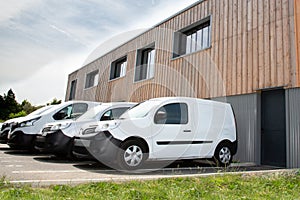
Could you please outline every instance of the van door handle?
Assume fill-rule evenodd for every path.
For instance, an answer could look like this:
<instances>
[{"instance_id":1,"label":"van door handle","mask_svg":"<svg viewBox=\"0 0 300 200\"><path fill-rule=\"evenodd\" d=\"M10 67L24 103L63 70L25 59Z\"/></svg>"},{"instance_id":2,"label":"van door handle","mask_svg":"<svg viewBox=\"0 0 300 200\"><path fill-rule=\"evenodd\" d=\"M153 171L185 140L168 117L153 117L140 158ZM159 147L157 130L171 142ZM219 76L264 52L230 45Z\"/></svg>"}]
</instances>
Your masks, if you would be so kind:
<instances>
[{"instance_id":1,"label":"van door handle","mask_svg":"<svg viewBox=\"0 0 300 200\"><path fill-rule=\"evenodd\" d=\"M185 130L182 132L187 133L193 132L190 130Z\"/></svg>"}]
</instances>

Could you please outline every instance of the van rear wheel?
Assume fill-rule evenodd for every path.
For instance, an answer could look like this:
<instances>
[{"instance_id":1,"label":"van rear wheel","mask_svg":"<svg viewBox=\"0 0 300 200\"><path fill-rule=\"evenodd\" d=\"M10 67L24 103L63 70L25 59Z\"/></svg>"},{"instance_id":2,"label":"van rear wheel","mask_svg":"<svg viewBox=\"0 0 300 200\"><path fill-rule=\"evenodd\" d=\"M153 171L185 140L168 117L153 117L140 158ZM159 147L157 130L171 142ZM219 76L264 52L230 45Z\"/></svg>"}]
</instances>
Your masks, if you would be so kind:
<instances>
[{"instance_id":1,"label":"van rear wheel","mask_svg":"<svg viewBox=\"0 0 300 200\"><path fill-rule=\"evenodd\" d=\"M146 149L139 141L133 140L128 140L121 144L120 149L118 152L117 159L119 167L123 170L134 170L138 169L143 165L146 158Z\"/></svg>"},{"instance_id":2,"label":"van rear wheel","mask_svg":"<svg viewBox=\"0 0 300 200\"><path fill-rule=\"evenodd\" d=\"M219 144L216 149L214 157L214 160L217 166L224 167L226 167L230 165L231 164L233 155L232 154L231 146L228 142L224 142L224 143Z\"/></svg>"}]
</instances>

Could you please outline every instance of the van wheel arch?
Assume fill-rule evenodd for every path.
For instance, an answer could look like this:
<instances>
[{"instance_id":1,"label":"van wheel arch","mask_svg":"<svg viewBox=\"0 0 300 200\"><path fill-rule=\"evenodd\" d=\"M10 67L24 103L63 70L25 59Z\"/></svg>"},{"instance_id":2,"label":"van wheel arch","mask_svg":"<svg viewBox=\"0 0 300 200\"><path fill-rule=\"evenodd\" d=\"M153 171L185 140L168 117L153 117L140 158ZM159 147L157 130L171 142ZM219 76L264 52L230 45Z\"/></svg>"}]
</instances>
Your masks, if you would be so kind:
<instances>
[{"instance_id":1,"label":"van wheel arch","mask_svg":"<svg viewBox=\"0 0 300 200\"><path fill-rule=\"evenodd\" d=\"M120 143L119 150L117 153L117 159L118 165L120 170L135 170L140 168L144 163L144 161L148 159L149 152L149 148L147 143L144 139L137 137L130 137ZM130 163L126 162L125 159L126 156L131 157L125 152L130 152L129 154L133 153L134 154L136 155L139 154L143 155L137 159L138 164L133 166L130 166ZM134 152L133 148L135 148L136 152Z\"/></svg>"},{"instance_id":2,"label":"van wheel arch","mask_svg":"<svg viewBox=\"0 0 300 200\"><path fill-rule=\"evenodd\" d=\"M213 159L216 165L222 167L226 167L230 165L231 164L234 153L234 145L231 141L227 140L222 140L217 146L214 153Z\"/></svg>"}]
</instances>

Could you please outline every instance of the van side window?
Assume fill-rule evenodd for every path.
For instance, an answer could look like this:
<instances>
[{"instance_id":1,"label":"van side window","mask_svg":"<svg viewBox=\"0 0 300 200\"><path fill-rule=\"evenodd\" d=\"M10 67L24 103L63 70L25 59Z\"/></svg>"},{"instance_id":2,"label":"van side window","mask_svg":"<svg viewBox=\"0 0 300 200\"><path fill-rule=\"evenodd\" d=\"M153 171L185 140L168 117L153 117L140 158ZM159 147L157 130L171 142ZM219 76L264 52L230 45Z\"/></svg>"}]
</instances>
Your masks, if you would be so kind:
<instances>
[{"instance_id":1,"label":"van side window","mask_svg":"<svg viewBox=\"0 0 300 200\"><path fill-rule=\"evenodd\" d=\"M188 122L188 109L187 104L183 103L171 103L173 104L169 104L162 107L157 111L154 118L154 122L157 124L187 124Z\"/></svg>"},{"instance_id":2,"label":"van side window","mask_svg":"<svg viewBox=\"0 0 300 200\"><path fill-rule=\"evenodd\" d=\"M80 116L88 110L88 105L85 103L76 103L72 105L74 106L73 107L70 117L71 119L76 118Z\"/></svg>"},{"instance_id":3,"label":"van side window","mask_svg":"<svg viewBox=\"0 0 300 200\"><path fill-rule=\"evenodd\" d=\"M119 108L111 109L105 112L100 119L100 121L105 121L110 120L119 119L119 118L123 113L129 109L129 107L125 107L123 108Z\"/></svg>"},{"instance_id":4,"label":"van side window","mask_svg":"<svg viewBox=\"0 0 300 200\"><path fill-rule=\"evenodd\" d=\"M53 115L53 118L56 120L72 119L78 117L83 114L83 113L87 111L88 107L88 105L84 103L75 103L77 104L70 105L65 107Z\"/></svg>"}]
</instances>

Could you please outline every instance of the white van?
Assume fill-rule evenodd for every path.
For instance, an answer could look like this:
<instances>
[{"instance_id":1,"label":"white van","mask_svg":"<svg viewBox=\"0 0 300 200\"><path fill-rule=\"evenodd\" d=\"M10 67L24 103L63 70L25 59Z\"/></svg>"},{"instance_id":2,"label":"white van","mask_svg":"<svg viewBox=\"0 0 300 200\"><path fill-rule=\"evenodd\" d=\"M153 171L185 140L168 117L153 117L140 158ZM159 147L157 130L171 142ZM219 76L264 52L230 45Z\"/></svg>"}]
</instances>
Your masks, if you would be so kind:
<instances>
[{"instance_id":1,"label":"white van","mask_svg":"<svg viewBox=\"0 0 300 200\"><path fill-rule=\"evenodd\" d=\"M11 129L8 135L8 140L7 144L12 148L19 149L34 149L34 144L35 138L45 124L51 122L63 120L68 119L74 119L78 117L84 113L89 109L98 105L98 102L79 101L70 101L57 105L53 106L53 107L38 115L34 115L26 117L22 120L18 121Z\"/></svg>"},{"instance_id":2,"label":"white van","mask_svg":"<svg viewBox=\"0 0 300 200\"><path fill-rule=\"evenodd\" d=\"M49 109L53 107L53 105L48 105L50 106L45 106L36 110L33 112L24 117L19 117L11 119L8 120L3 123L1 128L0 131L0 143L5 144L7 143L8 139L8 134L10 131L12 127L13 127L19 122L26 120L27 118L31 118L33 116L37 116Z\"/></svg>"},{"instance_id":3,"label":"white van","mask_svg":"<svg viewBox=\"0 0 300 200\"><path fill-rule=\"evenodd\" d=\"M113 103L102 103L102 104L90 109L85 113L81 116L75 120L65 120L46 124L36 138L35 143L35 149L36 149L42 152L52 153L59 156L64 156L71 157L72 155L73 142L75 136L79 134L80 129L83 124L91 122L105 121L118 119L122 114L130 108L137 104L136 103L126 102L117 102ZM96 127L92 130L94 131Z\"/></svg>"},{"instance_id":4,"label":"white van","mask_svg":"<svg viewBox=\"0 0 300 200\"><path fill-rule=\"evenodd\" d=\"M230 104L193 98L179 97L167 97L153 99L143 102L124 113L118 121L111 121L107 123L98 124L95 133L87 132L93 124L86 124L82 129L80 137L75 139L74 150L84 147L88 149L91 154L102 162L117 161L118 166L126 170L131 170L140 168L146 160L167 160L172 161L184 159L209 159L214 158L218 166L226 166L230 164L237 150L237 142L235 118Z\"/></svg>"}]
</instances>

